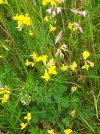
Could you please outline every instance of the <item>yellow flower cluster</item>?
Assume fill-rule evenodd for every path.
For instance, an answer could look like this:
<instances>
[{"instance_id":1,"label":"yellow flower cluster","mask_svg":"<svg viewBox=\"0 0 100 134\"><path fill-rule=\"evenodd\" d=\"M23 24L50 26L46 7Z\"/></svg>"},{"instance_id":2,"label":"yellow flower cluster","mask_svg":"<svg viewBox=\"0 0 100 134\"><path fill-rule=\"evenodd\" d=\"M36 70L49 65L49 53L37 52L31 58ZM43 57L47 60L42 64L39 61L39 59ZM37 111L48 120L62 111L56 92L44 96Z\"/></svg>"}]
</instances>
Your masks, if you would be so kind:
<instances>
[{"instance_id":1,"label":"yellow flower cluster","mask_svg":"<svg viewBox=\"0 0 100 134\"><path fill-rule=\"evenodd\" d=\"M54 59L53 58L51 59L47 62L47 60L48 56L46 55L44 55L38 56L38 53L37 55L34 51L32 55L29 55L32 57L33 61L34 62L31 62L27 60L26 61L25 65L27 66L31 65L32 67L36 64L35 63L42 61L42 62L45 66L46 70L45 68L45 72L43 76L40 77L42 78L46 81L48 81L50 79L50 75L56 75L57 73Z\"/></svg>"},{"instance_id":2,"label":"yellow flower cluster","mask_svg":"<svg viewBox=\"0 0 100 134\"><path fill-rule=\"evenodd\" d=\"M41 78L42 78L46 81L48 81L50 79L50 75L56 75L57 74L56 67L57 66L52 65L54 66L51 66L45 70L45 72L44 76L41 76Z\"/></svg>"},{"instance_id":3,"label":"yellow flower cluster","mask_svg":"<svg viewBox=\"0 0 100 134\"><path fill-rule=\"evenodd\" d=\"M24 118L25 119L29 122L32 118L31 113L27 113L26 117L25 115ZM27 125L28 124L23 122L20 124L22 130L23 129L27 126Z\"/></svg>"},{"instance_id":4,"label":"yellow flower cluster","mask_svg":"<svg viewBox=\"0 0 100 134\"><path fill-rule=\"evenodd\" d=\"M50 80L50 76L52 75L56 75L57 73L55 62L53 58L48 61L47 58L48 60L48 56L47 55L43 55L39 56L38 55L37 53L33 52L33 54L29 56L31 56L33 60L32 63L30 60L29 62L27 58L25 65L28 66L30 66L30 64L33 68L35 64L36 63L42 61L42 62L45 66L45 72L43 76L40 77L46 81L46 82ZM77 63L74 61L71 65L67 66L63 64L62 65L60 68L62 71L66 71L69 67L72 71L75 71L77 67Z\"/></svg>"},{"instance_id":5,"label":"yellow flower cluster","mask_svg":"<svg viewBox=\"0 0 100 134\"><path fill-rule=\"evenodd\" d=\"M92 62L86 59L90 56L90 53L88 51L84 51L82 54L84 61L85 64L82 66L82 69L84 69L88 70L89 67L94 67L94 62Z\"/></svg>"},{"instance_id":6,"label":"yellow flower cluster","mask_svg":"<svg viewBox=\"0 0 100 134\"><path fill-rule=\"evenodd\" d=\"M86 59L90 56L90 53L88 51L84 51L82 54L83 56L84 62L85 64L80 68L88 70L90 66L91 67L94 67L94 62L92 62ZM74 61L71 65L67 66L63 64L62 65L61 70L64 71L65 71L69 68L73 71L75 71L77 67L78 66L76 62Z\"/></svg>"},{"instance_id":7,"label":"yellow flower cluster","mask_svg":"<svg viewBox=\"0 0 100 134\"><path fill-rule=\"evenodd\" d=\"M38 56L38 53L37 55L34 51L32 55L29 55L32 57L33 61L34 62L31 62L27 60L26 59L26 64L25 62L26 66L32 65L31 66L33 67L34 66L36 62L38 62L42 61L45 66L47 61L48 56L46 55Z\"/></svg>"},{"instance_id":8,"label":"yellow flower cluster","mask_svg":"<svg viewBox=\"0 0 100 134\"><path fill-rule=\"evenodd\" d=\"M0 0L0 4L7 4L7 0Z\"/></svg>"},{"instance_id":9,"label":"yellow flower cluster","mask_svg":"<svg viewBox=\"0 0 100 134\"><path fill-rule=\"evenodd\" d=\"M46 81L46 82L50 80L50 78L52 75L56 75L57 73L55 62L53 58L48 61L47 58L48 60L48 56L46 55L38 56L38 53L37 55L34 51L32 55L29 55L32 57L33 61L33 62L26 60L25 66L26 65L27 66L32 65L30 66L34 67L35 63L42 61L42 62L45 66L45 72L43 76L40 77ZM94 65L94 63L89 61L89 60L86 59L90 56L88 55L90 55L88 51L84 51L82 54L85 62L85 65L81 67L83 68L81 69L85 69L88 70L89 67L93 67ZM68 68L72 70L72 71L76 71L77 66L78 66L76 62L74 61L73 60L72 64L68 65L62 64L63 65L59 68L63 71L66 71ZM74 89L73 87L73 90L76 90L76 88Z\"/></svg>"},{"instance_id":10,"label":"yellow flower cluster","mask_svg":"<svg viewBox=\"0 0 100 134\"><path fill-rule=\"evenodd\" d=\"M17 23L18 27L16 27L20 30L25 26L30 26L30 19L28 15L29 14L25 14L25 16L23 15L19 15L17 14L16 16L12 17L16 22L17 20Z\"/></svg>"},{"instance_id":11,"label":"yellow flower cluster","mask_svg":"<svg viewBox=\"0 0 100 134\"><path fill-rule=\"evenodd\" d=\"M0 95L4 97L1 97L0 99L2 103L6 103L8 101L10 93L10 89L6 86L4 88L0 88Z\"/></svg>"}]
</instances>

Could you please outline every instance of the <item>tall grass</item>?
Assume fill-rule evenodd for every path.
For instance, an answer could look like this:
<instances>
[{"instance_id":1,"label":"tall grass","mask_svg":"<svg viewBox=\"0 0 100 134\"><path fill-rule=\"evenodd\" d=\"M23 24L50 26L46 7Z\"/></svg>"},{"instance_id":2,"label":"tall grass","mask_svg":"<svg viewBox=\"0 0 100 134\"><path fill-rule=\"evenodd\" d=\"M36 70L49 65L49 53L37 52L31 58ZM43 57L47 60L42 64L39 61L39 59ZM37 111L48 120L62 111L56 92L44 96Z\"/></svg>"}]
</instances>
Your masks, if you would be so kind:
<instances>
[{"instance_id":1,"label":"tall grass","mask_svg":"<svg viewBox=\"0 0 100 134\"><path fill-rule=\"evenodd\" d=\"M99 20L100 15L99 12L100 5L98 0L79 0L81 1L73 0L65 0L65 2L56 6L62 7L62 12L47 22L44 21L44 17L47 15L46 10L52 6L43 6L41 0L8 0L8 4L0 4L0 71L0 88L5 87L5 85L10 88L10 93L9 100L5 103L0 102L0 128L2 132L12 134L47 134L48 129L54 129L56 134L63 134L65 129L68 128L72 129L75 134L100 134L100 125L99 121L100 111L99 104L100 106L100 90L99 92L100 84L100 62L99 25L100 25ZM54 58L57 68L57 75L53 75L50 79L50 81L46 82L40 77L44 75L45 66L41 62L36 64L34 67L26 66L25 64L26 60L32 61L32 58L30 56L34 51L39 55L47 55L48 59ZM31 20L31 25L23 27L21 31L18 30L16 21L11 18L17 14L28 14ZM89 60L94 62L94 67L87 70L80 69L84 63L82 53L87 50L90 53ZM21 130L20 123L24 121L24 117L29 111L33 117L25 129ZM70 68L64 72L60 70L60 67L63 63L69 66L73 63L73 61L77 62L78 68L73 72ZM77 22L83 29L83 33L77 30L75 31L68 29L68 22ZM64 54L64 58L58 57L55 56L56 52L64 43L67 47L67 50L61 52ZM80 11L87 11L87 16L85 17L78 15L74 14L69 10L73 8ZM61 40L55 45L55 38L62 29L63 34ZM49 29L50 23L57 28L54 32L50 32ZM72 87L77 87L77 90L75 92L71 92ZM29 31L33 31L33 36L29 36ZM76 115L72 116L71 113L74 109ZM22 102L23 98L25 103Z\"/></svg>"}]
</instances>

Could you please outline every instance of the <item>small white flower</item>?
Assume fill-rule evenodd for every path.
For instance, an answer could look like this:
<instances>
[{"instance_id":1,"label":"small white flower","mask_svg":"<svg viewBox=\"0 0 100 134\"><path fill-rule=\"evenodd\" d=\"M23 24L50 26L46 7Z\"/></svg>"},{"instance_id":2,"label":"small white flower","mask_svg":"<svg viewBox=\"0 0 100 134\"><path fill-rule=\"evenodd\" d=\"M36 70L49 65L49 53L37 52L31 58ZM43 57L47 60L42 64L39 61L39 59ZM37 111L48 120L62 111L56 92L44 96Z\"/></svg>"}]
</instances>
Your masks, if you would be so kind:
<instances>
[{"instance_id":1,"label":"small white flower","mask_svg":"<svg viewBox=\"0 0 100 134\"><path fill-rule=\"evenodd\" d=\"M60 7L55 7L57 6L53 7L52 7L46 10L46 13L47 11L48 15L52 15L50 16L54 17L58 14L62 12L62 8Z\"/></svg>"}]
</instances>

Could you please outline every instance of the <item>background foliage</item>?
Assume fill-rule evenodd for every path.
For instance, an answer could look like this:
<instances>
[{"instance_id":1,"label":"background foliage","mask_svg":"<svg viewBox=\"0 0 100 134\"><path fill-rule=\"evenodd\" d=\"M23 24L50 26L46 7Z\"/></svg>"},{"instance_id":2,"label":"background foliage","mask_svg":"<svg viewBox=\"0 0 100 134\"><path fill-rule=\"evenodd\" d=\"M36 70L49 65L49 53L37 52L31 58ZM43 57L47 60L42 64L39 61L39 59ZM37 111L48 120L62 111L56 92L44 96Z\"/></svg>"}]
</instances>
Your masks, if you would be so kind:
<instances>
[{"instance_id":1,"label":"background foliage","mask_svg":"<svg viewBox=\"0 0 100 134\"><path fill-rule=\"evenodd\" d=\"M45 10L46 10L48 6L43 6L41 0L9 0L7 4L0 5L0 87L7 85L10 89L11 94L8 102L3 104L0 101L0 128L4 133L15 134L22 134L26 133L37 134L46 134L48 129L54 128L57 134L63 134L65 128L71 128L73 131L73 133L84 134L100 134L100 117L99 119L100 111L100 70L100 56L99 29L100 21L99 23L100 12L99 8L100 8L99 0L84 0L81 6L81 1L73 0L65 0L64 4L59 4L63 9L62 13L58 15L53 19L53 23L56 27L56 31L49 33L49 26L51 22L45 23L44 18L46 14ZM71 64L75 60L78 64L78 72L67 71L63 72L59 70L57 76L53 76L51 81L47 83L41 79L41 71L44 67L40 64L34 68L28 67L25 64L26 59L29 59L33 51L37 52L40 55L47 54L50 58L54 57L57 50L62 44L66 44L68 47L68 51L64 53L65 57L63 62ZM31 27L25 27L20 31L18 31L16 22L11 18L17 14L28 14L31 19ZM82 64L82 52L87 49L90 53L90 58L95 64L94 68L90 68L88 71L80 69L80 67ZM29 111L32 115L32 119L27 128L23 130L20 129L20 124L22 121L24 115ZM72 32L68 27L68 21L80 23L83 28L83 33L78 32L80 31ZM71 8L75 8L78 10L88 11L88 15L84 18L77 15L72 14L70 11ZM63 35L61 40L58 44L54 44L56 36L63 29ZM77 91L71 93L71 86L77 86ZM72 118L71 111L75 110L76 112L75 116ZM55 58L60 67L61 62L59 58ZM25 105L20 101L23 97L26 104ZM33 36L28 35L30 30L33 32Z\"/></svg>"}]
</instances>

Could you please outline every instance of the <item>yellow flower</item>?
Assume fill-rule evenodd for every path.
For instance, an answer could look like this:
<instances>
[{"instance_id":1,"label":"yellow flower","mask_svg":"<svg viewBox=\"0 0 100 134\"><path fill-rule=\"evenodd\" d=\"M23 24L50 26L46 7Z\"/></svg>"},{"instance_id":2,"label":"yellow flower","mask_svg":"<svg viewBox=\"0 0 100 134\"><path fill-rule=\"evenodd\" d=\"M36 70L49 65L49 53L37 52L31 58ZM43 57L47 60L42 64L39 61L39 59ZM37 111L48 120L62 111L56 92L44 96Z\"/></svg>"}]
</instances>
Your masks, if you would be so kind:
<instances>
[{"instance_id":1,"label":"yellow flower","mask_svg":"<svg viewBox=\"0 0 100 134\"><path fill-rule=\"evenodd\" d=\"M44 18L44 22L45 20L47 23L49 16L47 14Z\"/></svg>"},{"instance_id":2,"label":"yellow flower","mask_svg":"<svg viewBox=\"0 0 100 134\"><path fill-rule=\"evenodd\" d=\"M4 94L4 95L2 99L2 103L6 103L9 98L9 94Z\"/></svg>"},{"instance_id":3,"label":"yellow flower","mask_svg":"<svg viewBox=\"0 0 100 134\"><path fill-rule=\"evenodd\" d=\"M20 28L24 26L30 26L30 19L26 13L24 17L24 15L19 15L17 14L16 16L12 17L15 21L17 21L18 28Z\"/></svg>"},{"instance_id":4,"label":"yellow flower","mask_svg":"<svg viewBox=\"0 0 100 134\"><path fill-rule=\"evenodd\" d=\"M50 0L50 2L51 6L55 6L56 5L56 1L54 0Z\"/></svg>"},{"instance_id":5,"label":"yellow flower","mask_svg":"<svg viewBox=\"0 0 100 134\"><path fill-rule=\"evenodd\" d=\"M29 35L32 36L33 36L33 32L31 31L29 31Z\"/></svg>"},{"instance_id":6,"label":"yellow flower","mask_svg":"<svg viewBox=\"0 0 100 134\"><path fill-rule=\"evenodd\" d=\"M62 71L66 71L68 68L68 66L65 66L63 63L61 69Z\"/></svg>"},{"instance_id":7,"label":"yellow flower","mask_svg":"<svg viewBox=\"0 0 100 134\"><path fill-rule=\"evenodd\" d=\"M0 89L0 94L4 94L6 92L2 89L4 88Z\"/></svg>"},{"instance_id":8,"label":"yellow flower","mask_svg":"<svg viewBox=\"0 0 100 134\"><path fill-rule=\"evenodd\" d=\"M84 51L82 54L85 61L90 55L90 53L88 51Z\"/></svg>"},{"instance_id":9,"label":"yellow flower","mask_svg":"<svg viewBox=\"0 0 100 134\"><path fill-rule=\"evenodd\" d=\"M45 72L44 76L41 76L41 78L42 78L46 81L47 81L51 78L50 77L46 69Z\"/></svg>"},{"instance_id":10,"label":"yellow flower","mask_svg":"<svg viewBox=\"0 0 100 134\"><path fill-rule=\"evenodd\" d=\"M68 22L68 28L72 30L73 24L70 22Z\"/></svg>"},{"instance_id":11,"label":"yellow flower","mask_svg":"<svg viewBox=\"0 0 100 134\"><path fill-rule=\"evenodd\" d=\"M72 111L70 112L72 113L70 113L72 117L75 117L76 111L74 110Z\"/></svg>"},{"instance_id":12,"label":"yellow flower","mask_svg":"<svg viewBox=\"0 0 100 134\"><path fill-rule=\"evenodd\" d=\"M71 64L73 65L70 65L71 70L73 70L74 71L77 67L77 63L75 61Z\"/></svg>"},{"instance_id":13,"label":"yellow flower","mask_svg":"<svg viewBox=\"0 0 100 134\"><path fill-rule=\"evenodd\" d=\"M84 65L80 68L88 70L89 66L85 60L85 65Z\"/></svg>"},{"instance_id":14,"label":"yellow flower","mask_svg":"<svg viewBox=\"0 0 100 134\"><path fill-rule=\"evenodd\" d=\"M28 60L26 60L25 65L27 66L31 65L31 61L30 63Z\"/></svg>"},{"instance_id":15,"label":"yellow flower","mask_svg":"<svg viewBox=\"0 0 100 134\"><path fill-rule=\"evenodd\" d=\"M0 94L7 94L5 93L10 94L10 90L9 92L10 89L6 86L1 88L0 89Z\"/></svg>"},{"instance_id":16,"label":"yellow flower","mask_svg":"<svg viewBox=\"0 0 100 134\"><path fill-rule=\"evenodd\" d=\"M72 88L71 86L71 91L72 93L76 91L77 89L76 85L75 87L74 85Z\"/></svg>"},{"instance_id":17,"label":"yellow flower","mask_svg":"<svg viewBox=\"0 0 100 134\"><path fill-rule=\"evenodd\" d=\"M38 56L34 51L32 55L29 56L32 56L33 60L35 60L35 62Z\"/></svg>"},{"instance_id":18,"label":"yellow flower","mask_svg":"<svg viewBox=\"0 0 100 134\"><path fill-rule=\"evenodd\" d=\"M4 4L3 0L0 0L0 4Z\"/></svg>"},{"instance_id":19,"label":"yellow flower","mask_svg":"<svg viewBox=\"0 0 100 134\"><path fill-rule=\"evenodd\" d=\"M7 4L7 0L0 0L0 4Z\"/></svg>"},{"instance_id":20,"label":"yellow flower","mask_svg":"<svg viewBox=\"0 0 100 134\"><path fill-rule=\"evenodd\" d=\"M54 129L49 130L48 131L47 130L48 134L55 134L54 131Z\"/></svg>"},{"instance_id":21,"label":"yellow flower","mask_svg":"<svg viewBox=\"0 0 100 134\"><path fill-rule=\"evenodd\" d=\"M48 56L47 55L43 55L38 57L37 58L36 60L37 62L42 61L46 67L46 63Z\"/></svg>"},{"instance_id":22,"label":"yellow flower","mask_svg":"<svg viewBox=\"0 0 100 134\"><path fill-rule=\"evenodd\" d=\"M83 64L82 69L84 69L88 70L89 66L88 65L84 65Z\"/></svg>"},{"instance_id":23,"label":"yellow flower","mask_svg":"<svg viewBox=\"0 0 100 134\"><path fill-rule=\"evenodd\" d=\"M21 123L20 125L22 130L23 129L26 127L27 123Z\"/></svg>"},{"instance_id":24,"label":"yellow flower","mask_svg":"<svg viewBox=\"0 0 100 134\"><path fill-rule=\"evenodd\" d=\"M63 131L65 132L63 133L67 134L71 134L72 130L71 129L67 129Z\"/></svg>"},{"instance_id":25,"label":"yellow flower","mask_svg":"<svg viewBox=\"0 0 100 134\"><path fill-rule=\"evenodd\" d=\"M53 27L50 23L49 31L52 32L56 30L56 27Z\"/></svg>"},{"instance_id":26,"label":"yellow flower","mask_svg":"<svg viewBox=\"0 0 100 134\"><path fill-rule=\"evenodd\" d=\"M51 0L42 0L42 4L43 6L47 5L47 3Z\"/></svg>"},{"instance_id":27,"label":"yellow flower","mask_svg":"<svg viewBox=\"0 0 100 134\"><path fill-rule=\"evenodd\" d=\"M84 51L82 54L85 61L85 65L84 65L80 68L88 70L89 67L94 67L94 62L92 62L86 59L90 56L90 53L88 51Z\"/></svg>"},{"instance_id":28,"label":"yellow flower","mask_svg":"<svg viewBox=\"0 0 100 134\"><path fill-rule=\"evenodd\" d=\"M42 0L42 5L45 6L49 3L52 5L50 6L55 6L56 5L56 1L54 0Z\"/></svg>"},{"instance_id":29,"label":"yellow flower","mask_svg":"<svg viewBox=\"0 0 100 134\"><path fill-rule=\"evenodd\" d=\"M27 115L23 118L26 119L28 121L30 121L32 117L31 118L31 113L27 113Z\"/></svg>"},{"instance_id":30,"label":"yellow flower","mask_svg":"<svg viewBox=\"0 0 100 134\"><path fill-rule=\"evenodd\" d=\"M57 66L52 66L48 68L48 74L52 74L56 75L57 74L56 67Z\"/></svg>"},{"instance_id":31,"label":"yellow flower","mask_svg":"<svg viewBox=\"0 0 100 134\"><path fill-rule=\"evenodd\" d=\"M3 95L2 99L1 97L0 99L2 103L6 103L8 101L10 93L10 89L6 86L1 88L0 89L0 95Z\"/></svg>"},{"instance_id":32,"label":"yellow flower","mask_svg":"<svg viewBox=\"0 0 100 134\"><path fill-rule=\"evenodd\" d=\"M71 30L76 31L77 29L73 23L69 22L68 23L68 28Z\"/></svg>"}]
</instances>

